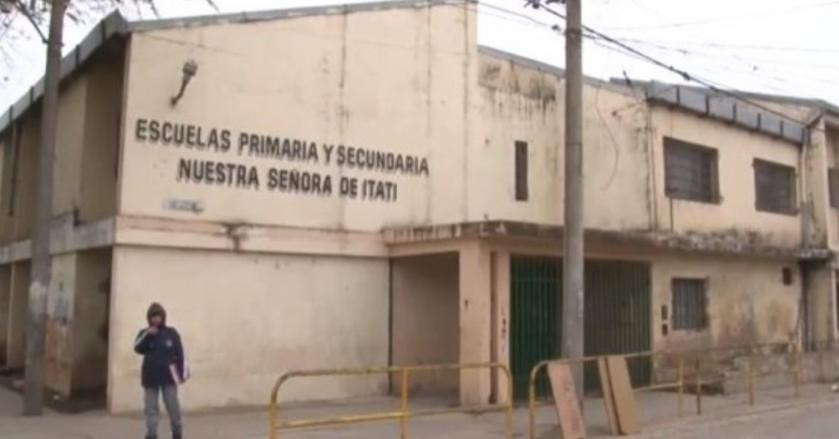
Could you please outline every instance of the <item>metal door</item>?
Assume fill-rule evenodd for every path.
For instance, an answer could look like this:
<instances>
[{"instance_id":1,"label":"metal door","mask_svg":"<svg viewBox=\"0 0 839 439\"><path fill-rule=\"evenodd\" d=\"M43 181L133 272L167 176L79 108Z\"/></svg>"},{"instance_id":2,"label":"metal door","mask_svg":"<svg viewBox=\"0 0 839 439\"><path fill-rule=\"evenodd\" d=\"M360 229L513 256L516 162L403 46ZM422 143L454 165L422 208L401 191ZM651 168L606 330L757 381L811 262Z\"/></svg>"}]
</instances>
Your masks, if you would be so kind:
<instances>
[{"instance_id":1,"label":"metal door","mask_svg":"<svg viewBox=\"0 0 839 439\"><path fill-rule=\"evenodd\" d=\"M649 264L622 261L586 260L585 329L585 356L648 351L651 344L650 271ZM560 259L548 257L512 257L511 261L510 318L510 361L517 398L526 398L530 370L540 361L560 356L552 350L556 319L554 302L560 299L562 280ZM629 361L630 375L634 385L644 385L650 382L652 368L648 359ZM598 392L600 388L596 364L586 366L585 378L587 392ZM543 373L537 382L538 395L547 395L550 389Z\"/></svg>"},{"instance_id":2,"label":"metal door","mask_svg":"<svg viewBox=\"0 0 839 439\"><path fill-rule=\"evenodd\" d=\"M587 356L649 351L651 344L651 334L650 271L649 264L645 263L618 261L587 260L585 268L585 352ZM634 386L649 384L651 377L651 368L649 359L629 359L629 371ZM592 364L586 368L586 388L595 391L600 389L596 365Z\"/></svg>"},{"instance_id":3,"label":"metal door","mask_svg":"<svg viewBox=\"0 0 839 439\"><path fill-rule=\"evenodd\" d=\"M560 265L556 258L530 257L512 257L511 262L510 315L510 359L516 397L522 399L527 397L529 376L532 369L538 362L555 357L552 347L554 338L555 318L555 304L561 284ZM537 390L540 395L549 394L549 387L544 373L537 382Z\"/></svg>"}]
</instances>

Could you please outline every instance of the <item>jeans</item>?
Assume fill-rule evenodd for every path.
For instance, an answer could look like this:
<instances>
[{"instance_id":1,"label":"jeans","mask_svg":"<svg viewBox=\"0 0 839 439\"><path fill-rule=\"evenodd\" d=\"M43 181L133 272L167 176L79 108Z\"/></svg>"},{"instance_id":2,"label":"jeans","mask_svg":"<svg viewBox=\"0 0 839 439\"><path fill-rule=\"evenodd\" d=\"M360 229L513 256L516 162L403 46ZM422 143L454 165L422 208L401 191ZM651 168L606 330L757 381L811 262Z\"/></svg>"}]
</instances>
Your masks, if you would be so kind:
<instances>
[{"instance_id":1,"label":"jeans","mask_svg":"<svg viewBox=\"0 0 839 439\"><path fill-rule=\"evenodd\" d=\"M146 420L147 432L147 438L157 438L157 430L159 418L159 409L158 402L160 394L162 394L162 398L168 414L173 436L180 437L182 434L182 422L180 408L177 393L177 386L163 386L165 387L148 388L144 388L144 412Z\"/></svg>"}]
</instances>

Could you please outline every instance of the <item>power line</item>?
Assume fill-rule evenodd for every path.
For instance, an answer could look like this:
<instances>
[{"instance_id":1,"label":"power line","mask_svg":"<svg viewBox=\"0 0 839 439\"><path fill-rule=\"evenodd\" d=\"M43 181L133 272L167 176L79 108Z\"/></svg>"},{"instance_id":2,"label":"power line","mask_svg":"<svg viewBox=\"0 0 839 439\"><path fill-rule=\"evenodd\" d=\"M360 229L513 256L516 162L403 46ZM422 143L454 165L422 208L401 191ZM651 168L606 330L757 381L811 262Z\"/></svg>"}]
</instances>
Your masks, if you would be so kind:
<instances>
[{"instance_id":1,"label":"power line","mask_svg":"<svg viewBox=\"0 0 839 439\"><path fill-rule=\"evenodd\" d=\"M748 98L720 83L699 77L685 70L681 69L662 61L597 30L584 25L583 30L584 37L602 40L632 55L678 75L688 82L695 82L706 87L712 91L746 103L754 107L783 118L808 126L808 122L798 120L788 115ZM536 9L541 9L564 20L566 19L565 15L549 7L540 0L528 0L527 4ZM557 0L547 0L546 3L551 3Z\"/></svg>"},{"instance_id":2,"label":"power line","mask_svg":"<svg viewBox=\"0 0 839 439\"><path fill-rule=\"evenodd\" d=\"M648 30L699 26L709 24L717 24L723 22L760 18L793 12L798 12L806 10L831 6L839 4L838 0L832 0L819 3L798 6L777 10L729 16L720 16L690 21L644 26L618 26L608 28L611 30Z\"/></svg>"}]
</instances>

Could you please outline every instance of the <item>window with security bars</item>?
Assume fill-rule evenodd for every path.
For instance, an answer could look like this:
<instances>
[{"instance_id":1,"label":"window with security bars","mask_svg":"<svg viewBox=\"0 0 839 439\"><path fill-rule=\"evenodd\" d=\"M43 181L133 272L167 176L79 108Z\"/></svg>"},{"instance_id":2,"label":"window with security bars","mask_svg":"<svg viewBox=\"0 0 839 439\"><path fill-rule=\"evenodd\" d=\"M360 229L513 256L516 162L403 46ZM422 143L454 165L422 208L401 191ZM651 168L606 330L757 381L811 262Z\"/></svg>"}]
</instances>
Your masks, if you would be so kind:
<instances>
[{"instance_id":1,"label":"window with security bars","mask_svg":"<svg viewBox=\"0 0 839 439\"><path fill-rule=\"evenodd\" d=\"M686 142L665 136L664 141L665 171L665 189L668 197L710 203L715 203L719 201L719 194L717 172L717 151L712 148Z\"/></svg>"},{"instance_id":2,"label":"window with security bars","mask_svg":"<svg viewBox=\"0 0 839 439\"><path fill-rule=\"evenodd\" d=\"M706 291L707 281L703 279L675 278L672 281L672 325L674 330L700 330L706 328L707 323L706 314Z\"/></svg>"},{"instance_id":3,"label":"window with security bars","mask_svg":"<svg viewBox=\"0 0 839 439\"><path fill-rule=\"evenodd\" d=\"M528 143L524 141L515 141L515 199L518 201L527 201L529 196L528 192Z\"/></svg>"},{"instance_id":4,"label":"window with security bars","mask_svg":"<svg viewBox=\"0 0 839 439\"><path fill-rule=\"evenodd\" d=\"M829 185L829 198L831 207L839 209L839 169L833 168L828 169Z\"/></svg>"},{"instance_id":5,"label":"window with security bars","mask_svg":"<svg viewBox=\"0 0 839 439\"><path fill-rule=\"evenodd\" d=\"M756 193L756 209L761 211L792 214L796 213L796 199L795 168L788 166L758 159L754 161L754 166Z\"/></svg>"}]
</instances>

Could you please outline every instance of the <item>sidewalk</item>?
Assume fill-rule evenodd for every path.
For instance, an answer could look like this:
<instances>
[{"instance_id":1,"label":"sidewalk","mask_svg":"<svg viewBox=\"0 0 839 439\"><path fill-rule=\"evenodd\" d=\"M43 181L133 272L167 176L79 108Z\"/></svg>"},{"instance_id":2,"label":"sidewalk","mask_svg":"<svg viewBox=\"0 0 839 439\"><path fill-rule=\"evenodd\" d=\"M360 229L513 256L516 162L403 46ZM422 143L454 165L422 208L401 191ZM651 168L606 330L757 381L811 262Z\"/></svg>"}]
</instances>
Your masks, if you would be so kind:
<instances>
[{"instance_id":1,"label":"sidewalk","mask_svg":"<svg viewBox=\"0 0 839 439\"><path fill-rule=\"evenodd\" d=\"M684 395L685 418L677 419L677 398L675 393L663 392L643 393L638 396L638 410L643 432L641 438L670 438L692 429L702 428L705 432L712 431L714 423L721 425L736 419L770 416L772 412L797 407L839 405L839 397L830 394L826 385L802 387L802 399L792 400L791 389L766 390L759 393L756 406L751 407L746 404L746 395L722 396L702 396L703 416L695 416L695 396ZM0 437L7 439L85 439L142 438L144 425L140 416L110 416L100 411L74 415L50 413L41 418L23 418L17 415L20 409L20 396L0 389ZM503 438L503 414L471 415L453 414L411 420L411 439L474 439ZM188 414L185 419L187 437L206 439L251 439L267 437L267 413L263 411ZM313 406L292 408L284 412L284 418L322 417L394 409L399 401L389 398L334 402ZM283 432L282 437L305 439L373 439L398 437L398 424L394 422L351 426L342 429L295 432ZM589 437L596 438L609 437L603 403L601 399L587 399L585 406ZM559 437L556 428L556 415L551 407L541 407L537 413L537 438L546 439ZM526 407L515 412L515 437L526 438L528 417ZM412 401L415 406L444 406L446 401L432 400ZM161 438L168 437L168 427L161 423Z\"/></svg>"}]
</instances>

